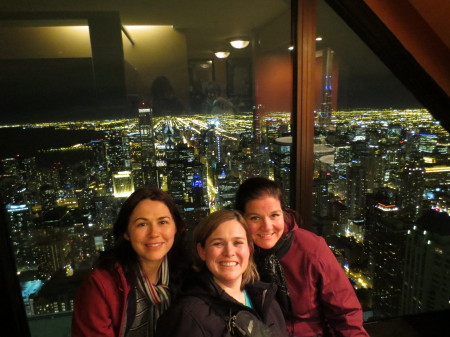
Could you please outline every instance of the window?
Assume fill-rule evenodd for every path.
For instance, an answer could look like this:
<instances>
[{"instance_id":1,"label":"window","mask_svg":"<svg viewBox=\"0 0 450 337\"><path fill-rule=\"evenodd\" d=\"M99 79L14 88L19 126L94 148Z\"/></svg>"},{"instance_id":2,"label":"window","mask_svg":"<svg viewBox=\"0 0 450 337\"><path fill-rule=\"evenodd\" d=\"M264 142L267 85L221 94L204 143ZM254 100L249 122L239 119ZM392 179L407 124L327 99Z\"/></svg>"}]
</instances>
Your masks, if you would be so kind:
<instances>
[{"instance_id":1,"label":"window","mask_svg":"<svg viewBox=\"0 0 450 337\"><path fill-rule=\"evenodd\" d=\"M420 307L430 311L448 308L427 295L432 292L434 298L446 298L448 290L434 287L431 280L442 264L433 252L446 250L449 232L443 228L450 225L447 206L450 161L448 149L449 134L433 116L416 99L364 43L324 1L318 1L314 115L313 225L315 230L326 238L342 264L354 286L364 308L366 321L421 312Z\"/></svg>"},{"instance_id":2,"label":"window","mask_svg":"<svg viewBox=\"0 0 450 337\"><path fill-rule=\"evenodd\" d=\"M278 180L289 195L293 66L292 61L291 10L288 0L263 0L255 8L252 2L224 3L220 1L200 2L173 1L174 6L152 2L148 5L106 5L92 9L78 5L70 9L63 4L58 8L37 6L35 11L20 12L20 3L12 14L5 14L0 32L0 43L6 47L0 58L0 86L5 98L1 103L0 135L2 139L0 159L1 198L12 245L26 313L32 334L56 336L69 331L74 294L99 252L112 244L110 230L122 201L136 188L148 184L156 185L169 192L182 210L190 228L211 211L232 205L237 186L248 177L261 174ZM239 50L228 43L234 38L247 39L248 46Z\"/></svg>"},{"instance_id":3,"label":"window","mask_svg":"<svg viewBox=\"0 0 450 337\"><path fill-rule=\"evenodd\" d=\"M424 106L431 107L435 117L438 104L428 92L413 91L421 100L423 107L323 1L317 0L317 13L311 12L315 1L292 1L280 0L258 0L257 9L251 1L221 2L177 1L135 5L110 3L89 8L81 4L36 4L33 8L20 4L2 4L0 42L3 47L0 57L0 85L4 98L0 103L0 175L2 211L1 236L2 278L15 285L11 271L17 267L24 307L13 301L17 313L25 309L32 335L58 336L69 332L74 293L98 252L111 245L110 228L123 198L142 184L156 184L173 195L191 227L208 212L232 205L235 191L242 180L256 174L272 177L283 184L287 204L303 212L306 223L326 238L338 256L364 306L366 320L444 308L449 306L448 287L434 287L441 272L434 267L448 251L448 153L449 136ZM361 5L351 1L326 0L337 9L351 9ZM312 39L308 39L316 13L318 27L315 55ZM248 39L249 46L237 50L228 43L233 38ZM391 40L380 41L373 37L365 39L368 44L382 43L398 52ZM433 290L434 302L426 296ZM14 264L6 257L13 252Z\"/></svg>"}]
</instances>

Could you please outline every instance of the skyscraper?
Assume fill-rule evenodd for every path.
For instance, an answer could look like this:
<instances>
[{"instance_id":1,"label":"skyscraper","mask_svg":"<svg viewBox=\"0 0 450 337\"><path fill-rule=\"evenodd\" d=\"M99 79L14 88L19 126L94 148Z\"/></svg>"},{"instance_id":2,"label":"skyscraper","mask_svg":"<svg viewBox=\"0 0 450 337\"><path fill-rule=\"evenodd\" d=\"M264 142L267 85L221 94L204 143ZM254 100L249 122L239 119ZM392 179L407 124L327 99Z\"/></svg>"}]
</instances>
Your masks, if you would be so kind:
<instances>
[{"instance_id":1,"label":"skyscraper","mask_svg":"<svg viewBox=\"0 0 450 337\"><path fill-rule=\"evenodd\" d=\"M377 317L393 317L399 315L399 307L400 301L404 259L405 242L408 225L399 216L399 209L396 203L396 194L394 190L386 188L378 191L370 200L367 221L366 239L372 271L373 283L373 309Z\"/></svg>"},{"instance_id":2,"label":"skyscraper","mask_svg":"<svg viewBox=\"0 0 450 337\"><path fill-rule=\"evenodd\" d=\"M406 250L401 302L400 310L400 314L405 315L438 310L442 310L448 308L450 303L450 216L446 213L429 210L420 217L416 224L408 233L406 240Z\"/></svg>"},{"instance_id":3,"label":"skyscraper","mask_svg":"<svg viewBox=\"0 0 450 337\"><path fill-rule=\"evenodd\" d=\"M161 187L158 181L158 171L156 166L155 147L155 143L153 129L153 119L152 110L145 102L141 102L138 109L139 127L140 136L141 140L141 152L142 172L144 185L149 185Z\"/></svg>"}]
</instances>

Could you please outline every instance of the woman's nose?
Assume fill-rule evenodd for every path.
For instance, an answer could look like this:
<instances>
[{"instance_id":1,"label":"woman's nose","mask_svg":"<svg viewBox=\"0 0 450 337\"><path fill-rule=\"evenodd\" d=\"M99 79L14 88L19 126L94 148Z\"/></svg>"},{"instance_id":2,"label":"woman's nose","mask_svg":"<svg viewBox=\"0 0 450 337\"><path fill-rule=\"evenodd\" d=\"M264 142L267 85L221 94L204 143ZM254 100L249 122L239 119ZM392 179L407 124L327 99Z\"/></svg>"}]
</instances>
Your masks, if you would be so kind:
<instances>
[{"instance_id":1,"label":"woman's nose","mask_svg":"<svg viewBox=\"0 0 450 337\"><path fill-rule=\"evenodd\" d=\"M271 220L268 218L263 218L262 223L262 228L265 229L270 229L271 227Z\"/></svg>"},{"instance_id":2,"label":"woman's nose","mask_svg":"<svg viewBox=\"0 0 450 337\"><path fill-rule=\"evenodd\" d=\"M233 256L234 254L234 245L233 247L232 243L231 243L224 245L224 252L225 256Z\"/></svg>"},{"instance_id":3,"label":"woman's nose","mask_svg":"<svg viewBox=\"0 0 450 337\"><path fill-rule=\"evenodd\" d=\"M147 235L151 237L157 237L158 235L156 228L157 227L153 225L149 225L147 229Z\"/></svg>"}]
</instances>

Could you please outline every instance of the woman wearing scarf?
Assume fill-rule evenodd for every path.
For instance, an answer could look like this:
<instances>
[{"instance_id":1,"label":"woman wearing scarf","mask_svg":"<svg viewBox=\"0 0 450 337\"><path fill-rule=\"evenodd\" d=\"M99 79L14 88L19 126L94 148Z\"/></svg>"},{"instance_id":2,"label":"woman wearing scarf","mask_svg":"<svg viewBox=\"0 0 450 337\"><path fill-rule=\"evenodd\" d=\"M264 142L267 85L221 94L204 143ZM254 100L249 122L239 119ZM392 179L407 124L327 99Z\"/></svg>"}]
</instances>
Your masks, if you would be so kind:
<instances>
[{"instance_id":1,"label":"woman wearing scarf","mask_svg":"<svg viewBox=\"0 0 450 337\"><path fill-rule=\"evenodd\" d=\"M242 212L249 226L255 246L255 260L262 281L276 283L278 287L277 298L283 311L289 335L297 337L341 336L346 337L368 337L367 332L363 329L362 309L354 291L343 270L323 238L298 227L292 210L285 209L282 204L282 191L274 181L261 177L249 178L239 186L236 196L236 209Z\"/></svg>"},{"instance_id":2,"label":"woman wearing scarf","mask_svg":"<svg viewBox=\"0 0 450 337\"><path fill-rule=\"evenodd\" d=\"M148 337L154 335L157 319L169 306L177 281L182 270L180 265L183 261L181 251L181 237L185 229L184 223L175 204L166 193L158 189L142 188L135 191L123 204L113 228L115 243L114 247L100 255L96 265L79 290L76 297L72 325L72 337L93 337L98 336L119 337Z\"/></svg>"}]
</instances>

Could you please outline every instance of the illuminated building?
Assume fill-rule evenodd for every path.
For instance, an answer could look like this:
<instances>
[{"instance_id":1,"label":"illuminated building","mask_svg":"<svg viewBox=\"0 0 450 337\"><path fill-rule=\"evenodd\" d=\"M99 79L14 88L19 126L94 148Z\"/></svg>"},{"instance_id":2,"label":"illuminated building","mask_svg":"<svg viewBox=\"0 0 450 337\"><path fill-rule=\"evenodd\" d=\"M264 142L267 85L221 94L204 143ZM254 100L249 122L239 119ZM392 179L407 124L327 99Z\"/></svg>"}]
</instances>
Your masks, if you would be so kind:
<instances>
[{"instance_id":1,"label":"illuminated building","mask_svg":"<svg viewBox=\"0 0 450 337\"><path fill-rule=\"evenodd\" d=\"M399 313L399 309L404 260L405 243L407 231L409 225L399 218L399 209L396 203L397 195L394 190L387 189L381 189L374 195L370 196L365 237L367 243L370 263L372 268L373 290L373 309L377 317L397 316Z\"/></svg>"},{"instance_id":2,"label":"illuminated building","mask_svg":"<svg viewBox=\"0 0 450 337\"><path fill-rule=\"evenodd\" d=\"M424 174L425 171L422 164L418 161L413 160L406 163L404 167L400 169L400 177L401 181L399 191L402 196L399 205L401 209L401 213L404 217L412 222L416 221L419 216L423 211L423 207L422 203L424 188L424 182L426 178Z\"/></svg>"},{"instance_id":3,"label":"illuminated building","mask_svg":"<svg viewBox=\"0 0 450 337\"><path fill-rule=\"evenodd\" d=\"M408 233L406 240L406 252L400 311L400 314L405 315L446 309L450 307L450 218L448 214L443 212L436 212L431 210L424 213L419 219L416 224Z\"/></svg>"},{"instance_id":4,"label":"illuminated building","mask_svg":"<svg viewBox=\"0 0 450 337\"><path fill-rule=\"evenodd\" d=\"M238 188L240 184L240 181L238 177L230 176L218 179L218 191L216 199L216 204L218 208L233 208L236 194Z\"/></svg>"},{"instance_id":5,"label":"illuminated building","mask_svg":"<svg viewBox=\"0 0 450 337\"><path fill-rule=\"evenodd\" d=\"M354 164L349 167L348 172L348 189L347 200L346 202L349 208L349 218L352 220L360 220L365 218L366 204L366 170L362 165L358 164Z\"/></svg>"},{"instance_id":6,"label":"illuminated building","mask_svg":"<svg viewBox=\"0 0 450 337\"><path fill-rule=\"evenodd\" d=\"M14 252L15 253L17 266L19 271L26 270L34 264L32 259L29 258L33 256L32 242L30 240L29 234L33 224L32 222L30 208L25 204L8 204L6 207L6 213L8 225Z\"/></svg>"},{"instance_id":7,"label":"illuminated building","mask_svg":"<svg viewBox=\"0 0 450 337\"><path fill-rule=\"evenodd\" d=\"M130 171L123 171L113 174L113 193L116 198L125 198L129 196L134 190L134 185L132 176Z\"/></svg>"},{"instance_id":8,"label":"illuminated building","mask_svg":"<svg viewBox=\"0 0 450 337\"><path fill-rule=\"evenodd\" d=\"M280 184L283 191L283 195L284 201L287 206L290 206L290 191L291 181L290 176L291 172L290 165L291 167L290 155L291 157L292 137L290 136L288 137L280 137L274 140L274 150L272 154L273 165L274 175L274 179Z\"/></svg>"},{"instance_id":9,"label":"illuminated building","mask_svg":"<svg viewBox=\"0 0 450 337\"><path fill-rule=\"evenodd\" d=\"M316 64L317 74L320 74L320 89L318 92L320 93L320 97L316 103L315 108L317 112L316 119L317 128L322 131L330 127L331 123L332 111L336 109L337 89L333 87L338 84L337 83L338 70L334 60L334 51L328 48L316 52Z\"/></svg>"},{"instance_id":10,"label":"illuminated building","mask_svg":"<svg viewBox=\"0 0 450 337\"><path fill-rule=\"evenodd\" d=\"M437 145L438 139L436 134L434 134L428 133L424 131L419 134L418 149L419 152L432 153Z\"/></svg>"},{"instance_id":11,"label":"illuminated building","mask_svg":"<svg viewBox=\"0 0 450 337\"><path fill-rule=\"evenodd\" d=\"M139 132L131 132L126 136L128 136L130 149L130 162L133 179L135 187L136 188L145 186L144 179L144 175L142 171L141 148L142 148L141 137Z\"/></svg>"},{"instance_id":12,"label":"illuminated building","mask_svg":"<svg viewBox=\"0 0 450 337\"><path fill-rule=\"evenodd\" d=\"M314 179L313 186L313 204L315 209L317 210L315 215L320 218L328 216L328 204L329 200L328 185L329 181L325 178L318 177ZM319 233L323 234L322 233L322 229L319 229ZM315 224L318 225L320 224Z\"/></svg>"},{"instance_id":13,"label":"illuminated building","mask_svg":"<svg viewBox=\"0 0 450 337\"><path fill-rule=\"evenodd\" d=\"M168 160L167 167L167 180L168 190L169 190L173 200L178 204L181 205L188 201L186 186L185 165L183 161L177 160Z\"/></svg>"},{"instance_id":14,"label":"illuminated building","mask_svg":"<svg viewBox=\"0 0 450 337\"><path fill-rule=\"evenodd\" d=\"M261 131L262 140L262 144L269 147L270 151L273 150L276 139L284 136L289 134L290 128L290 113L267 113L263 121Z\"/></svg>"},{"instance_id":15,"label":"illuminated building","mask_svg":"<svg viewBox=\"0 0 450 337\"><path fill-rule=\"evenodd\" d=\"M105 229L112 228L112 224L114 223L116 216L116 208L121 207L115 204L115 199L111 196L98 196L93 198L92 197L93 211L93 221L95 228Z\"/></svg>"},{"instance_id":16,"label":"illuminated building","mask_svg":"<svg viewBox=\"0 0 450 337\"><path fill-rule=\"evenodd\" d=\"M431 187L438 186L450 186L450 166L444 165L434 165L436 166L425 167L424 176L424 182L425 186Z\"/></svg>"},{"instance_id":17,"label":"illuminated building","mask_svg":"<svg viewBox=\"0 0 450 337\"><path fill-rule=\"evenodd\" d=\"M152 109L143 102L142 102L138 109L139 130L141 143L141 170L143 177L143 185L160 186L158 182L158 171L156 165L155 142L153 130L153 118Z\"/></svg>"},{"instance_id":18,"label":"illuminated building","mask_svg":"<svg viewBox=\"0 0 450 337\"><path fill-rule=\"evenodd\" d=\"M182 205L189 203L195 207L202 207L207 204L206 183L206 170L204 165L197 160L194 153L194 149L183 144L179 144L177 147L176 156L167 162L167 181L168 189L172 197L177 204Z\"/></svg>"},{"instance_id":19,"label":"illuminated building","mask_svg":"<svg viewBox=\"0 0 450 337\"><path fill-rule=\"evenodd\" d=\"M129 146L128 137L121 131L114 130L109 132L107 136L106 151L107 166L110 173L115 172L128 170L131 168L130 155L130 150Z\"/></svg>"}]
</instances>

